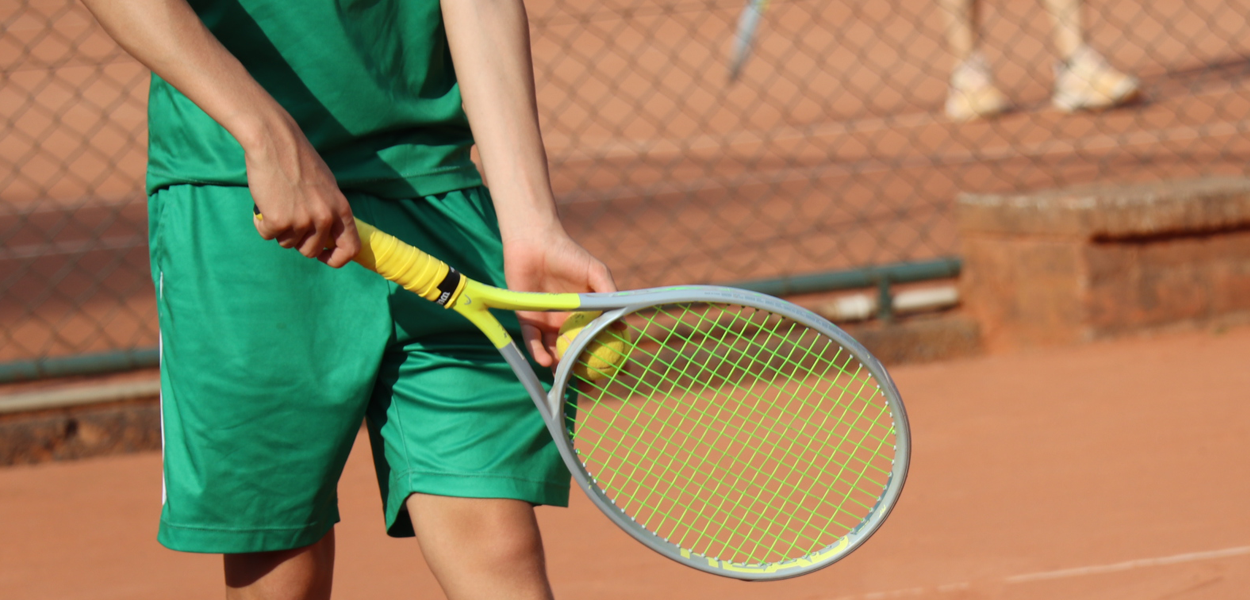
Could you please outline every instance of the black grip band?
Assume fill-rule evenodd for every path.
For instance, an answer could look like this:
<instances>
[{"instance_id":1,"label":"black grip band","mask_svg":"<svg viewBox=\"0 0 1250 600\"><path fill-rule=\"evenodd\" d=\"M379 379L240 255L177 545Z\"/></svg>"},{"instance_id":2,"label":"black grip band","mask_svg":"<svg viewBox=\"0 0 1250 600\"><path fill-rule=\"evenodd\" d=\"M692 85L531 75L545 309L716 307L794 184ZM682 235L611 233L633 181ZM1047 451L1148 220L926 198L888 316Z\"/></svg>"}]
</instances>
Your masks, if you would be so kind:
<instances>
[{"instance_id":1,"label":"black grip band","mask_svg":"<svg viewBox=\"0 0 1250 600\"><path fill-rule=\"evenodd\" d=\"M438 299L434 301L441 306L446 306L458 288L462 277L460 273L453 268L449 267L448 275L439 283L437 287L440 292Z\"/></svg>"}]
</instances>

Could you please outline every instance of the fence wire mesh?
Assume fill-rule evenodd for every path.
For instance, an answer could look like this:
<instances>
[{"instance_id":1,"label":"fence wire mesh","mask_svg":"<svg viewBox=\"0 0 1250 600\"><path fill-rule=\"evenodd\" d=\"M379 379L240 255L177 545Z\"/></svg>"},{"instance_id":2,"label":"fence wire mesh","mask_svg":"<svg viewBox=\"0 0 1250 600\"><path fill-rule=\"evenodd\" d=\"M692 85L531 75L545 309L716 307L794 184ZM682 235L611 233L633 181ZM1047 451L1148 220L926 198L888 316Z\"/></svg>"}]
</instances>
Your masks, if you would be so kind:
<instances>
[{"instance_id":1,"label":"fence wire mesh","mask_svg":"<svg viewBox=\"0 0 1250 600\"><path fill-rule=\"evenodd\" d=\"M1144 181L1245 173L1250 121L1250 0L998 0L993 2L873 0L664 0L529 0L541 117L560 209L569 231L610 265L626 287L768 278L956 255L952 202L960 192L1024 191L1090 182ZM113 44L74 0L15 0L0 5L0 129L0 362L154 346L157 338L154 297L147 262L144 196L146 71ZM729 75L736 47L748 36L750 48L735 79ZM760 17L751 37L741 27L754 9Z\"/></svg>"}]
</instances>

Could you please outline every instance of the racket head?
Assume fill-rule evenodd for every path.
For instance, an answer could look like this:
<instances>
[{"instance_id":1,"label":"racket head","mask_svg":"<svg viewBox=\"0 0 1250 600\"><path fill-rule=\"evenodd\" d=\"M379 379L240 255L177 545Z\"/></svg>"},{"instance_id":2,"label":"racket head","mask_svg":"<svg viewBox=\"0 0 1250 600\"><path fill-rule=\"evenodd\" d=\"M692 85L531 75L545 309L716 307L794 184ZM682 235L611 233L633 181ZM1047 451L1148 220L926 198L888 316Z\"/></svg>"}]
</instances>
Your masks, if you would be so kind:
<instances>
[{"instance_id":1,"label":"racket head","mask_svg":"<svg viewBox=\"0 0 1250 600\"><path fill-rule=\"evenodd\" d=\"M575 479L602 512L636 539L669 558L702 571L748 581L792 578L828 566L858 548L882 525L901 493L909 465L910 435L903 400L880 362L842 330L806 309L772 297L736 289L694 286L616 295L597 295L600 304L628 302L594 320L570 345L556 373L547 408L555 421L551 429ZM600 334L628 341L628 360L610 374L594 381L573 375L576 362L588 363L587 348Z\"/></svg>"}]
</instances>

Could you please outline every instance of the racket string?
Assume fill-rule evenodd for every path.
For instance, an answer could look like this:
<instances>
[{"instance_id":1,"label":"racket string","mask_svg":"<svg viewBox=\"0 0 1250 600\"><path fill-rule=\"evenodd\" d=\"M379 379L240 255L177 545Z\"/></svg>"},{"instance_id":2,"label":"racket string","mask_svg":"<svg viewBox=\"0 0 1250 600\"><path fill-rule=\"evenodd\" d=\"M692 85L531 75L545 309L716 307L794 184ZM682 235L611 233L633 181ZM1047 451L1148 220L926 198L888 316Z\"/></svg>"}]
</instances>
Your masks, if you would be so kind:
<instances>
[{"instance_id":1,"label":"racket string","mask_svg":"<svg viewBox=\"0 0 1250 600\"><path fill-rule=\"evenodd\" d=\"M630 345L630 363L642 366L642 374L618 370L606 382L589 385L589 407L577 411L574 440L585 463L601 475L595 481L651 532L679 538L678 546L731 553L736 562L764 562L765 555L790 553L797 548L809 553L837 540L826 536L831 528L852 529L871 510L885 485L868 472L890 473L876 464L894 432L879 423L888 406L871 415L869 407L879 394L870 376L837 346L833 358L828 357L832 340L801 325L764 311L728 311L720 306L685 306L676 314L661 310L645 316L640 335ZM833 395L841 413L835 427L825 427L833 412L819 405ZM796 457L820 467L807 476L790 463ZM820 465L819 457L836 436L838 444ZM688 487L674 486L674 472ZM824 490L834 490L833 505ZM711 496L701 500L689 491ZM865 509L848 511L848 503Z\"/></svg>"},{"instance_id":2,"label":"racket string","mask_svg":"<svg viewBox=\"0 0 1250 600\"><path fill-rule=\"evenodd\" d=\"M724 509L725 502L731 498L729 494L720 492L721 486L726 482L726 478L718 478L715 488L712 492L713 497L720 497L720 503L712 508L713 515L723 510L728 513L732 514L732 512ZM698 531L691 545L698 545L704 537L708 535L708 528L712 526L714 522L709 519L705 524L704 528ZM750 463L742 460L742 454L747 448L747 444L739 444L738 452L730 460L731 463L735 462ZM707 445L711 447L715 447L719 445L720 439L723 438L727 430L723 428L718 432L715 440ZM738 509L742 509L741 500L747 495L743 494L739 494L734 500L734 508ZM745 369L739 378L731 384L736 390L743 379L746 378L748 374ZM733 413L729 418L737 417L739 409L743 407L745 403L734 403ZM762 519L758 519L749 526L754 530L758 530L767 531L767 530L759 526ZM752 358L756 358L765 349L761 344ZM762 396L757 395L755 404L751 407L752 411L757 408ZM700 436L700 440L696 442L696 447L701 440L711 428L704 428L704 433ZM756 330L756 337L766 332L762 327ZM717 414L712 416L713 422L717 421L720 414L720 408L718 408ZM679 545L684 543L684 537L678 541ZM775 329L768 331L768 335L775 333ZM716 538L718 532L714 532L711 537ZM753 477L749 484L756 484ZM777 326L784 324L784 321L779 321ZM743 432L742 426L738 427L739 432ZM719 403L718 407L723 407L724 403ZM762 470L758 470L756 474L762 474ZM725 528L725 522L720 525ZM777 374L775 372L774 379Z\"/></svg>"},{"instance_id":3,"label":"racket string","mask_svg":"<svg viewBox=\"0 0 1250 600\"><path fill-rule=\"evenodd\" d=\"M617 425L613 420L607 423L609 429ZM769 441L765 438L761 438L760 441L766 442ZM797 429L791 429L797 432L801 433L801 431ZM628 428L620 428L624 431L628 431ZM637 425L636 420L630 424ZM722 423L731 424L725 421L720 421ZM593 454L593 447L591 452L586 453L588 454ZM686 413L683 417L689 416L689 413ZM619 416L619 413L618 413L613 416ZM702 413L705 415L708 413ZM883 469L882 472L886 472ZM618 397L620 399L624 399L619 397ZM715 417L712 418L715 419Z\"/></svg>"},{"instance_id":4,"label":"racket string","mask_svg":"<svg viewBox=\"0 0 1250 600\"><path fill-rule=\"evenodd\" d=\"M753 470L754 468L754 466L747 464L746 466L752 467ZM589 452L586 453L589 454ZM884 470L883 471L884 473Z\"/></svg>"},{"instance_id":5,"label":"racket string","mask_svg":"<svg viewBox=\"0 0 1250 600\"><path fill-rule=\"evenodd\" d=\"M809 348L809 350L810 350L810 349Z\"/></svg>"},{"instance_id":6,"label":"racket string","mask_svg":"<svg viewBox=\"0 0 1250 600\"><path fill-rule=\"evenodd\" d=\"M605 393L611 393L607 388L611 386L597 386L592 382L587 382L591 385L594 386L599 390ZM854 376L856 374L847 373L844 367L836 365L836 359L830 367L836 367L843 373ZM667 365L670 363L665 362L662 358L655 354L648 354L648 357L654 358ZM656 374L656 372L649 369L649 367L643 367L644 370L652 374ZM617 399L624 400L627 398L625 396L614 395ZM636 388L630 388L630 392L639 393ZM688 387L683 387L683 391L693 391ZM635 353L640 352L646 352L642 349L638 349L633 352ZM816 374L809 368L808 370L809 374ZM826 371L821 374L821 376L827 375L828 367ZM848 391L841 386L837 386L844 391ZM662 376L668 375L666 374L659 374ZM836 386L838 384L834 383L832 384ZM796 365L797 368L800 365Z\"/></svg>"},{"instance_id":7,"label":"racket string","mask_svg":"<svg viewBox=\"0 0 1250 600\"><path fill-rule=\"evenodd\" d=\"M627 398L617 395L613 394L609 389L599 388L603 391L608 394L613 395L616 399L624 401ZM684 391L692 392L691 388L683 388ZM802 415L794 414L793 416L797 419ZM762 439L759 441L767 441ZM882 470L883 474L886 470ZM614 423L609 423L610 426ZM866 431L866 433L872 433L867 431ZM721 422L724 423L724 421Z\"/></svg>"},{"instance_id":8,"label":"racket string","mask_svg":"<svg viewBox=\"0 0 1250 600\"><path fill-rule=\"evenodd\" d=\"M647 497L641 499L641 504L646 505L650 505L651 498L659 491L658 488L649 488ZM677 457L666 452L666 446L658 450L661 454L669 457L669 462L666 466L671 467L672 463ZM634 471L624 475L628 480L637 481L634 477L634 473L641 469L642 465L636 465ZM660 523L654 525L652 528L658 530L662 530L664 522L668 517L668 515L664 515ZM702 473L698 467L691 466L688 461L682 464L689 470ZM720 493L718 482L718 488L711 491L713 495L719 496L723 499L726 497ZM689 412L679 416L683 420L689 416ZM701 438L695 442L696 446L700 443L706 443ZM709 477L717 480L722 478L715 478L713 473L708 473ZM688 503L683 509L687 511L691 508ZM678 544L684 543L684 538L678 540ZM678 516L679 522L684 516L684 514ZM704 428L704 436L708 430ZM706 461L702 461L700 464L706 463ZM633 496L628 497L633 500ZM713 442L712 446L716 445ZM634 424L637 424L635 420Z\"/></svg>"},{"instance_id":9,"label":"racket string","mask_svg":"<svg viewBox=\"0 0 1250 600\"><path fill-rule=\"evenodd\" d=\"M865 468L860 471L859 475L854 482L850 483L852 488L858 489L858 484L867 470L868 463L865 463ZM837 480L841 480L842 474L850 463L848 462L839 465L839 471L835 478ZM880 448L884 443L884 437L878 441L878 447L871 451L871 455L875 456L880 454ZM879 421L881 415L885 413L887 408L883 405L878 412L877 416L872 423L874 426L878 420ZM835 513L842 511L842 508L850 495L846 495L835 509ZM863 418L864 411L868 408L869 404L865 403L856 417ZM863 449L863 441L866 437L857 442L851 442L855 445L856 449ZM845 442L850 435L850 430L848 429L843 435L841 441ZM833 462L831 458L822 468L823 472ZM827 530L828 526L826 522L826 526L821 531L822 536ZM810 515L808 521L804 523L804 527L810 526ZM846 410L844 410L843 415L838 419L844 421ZM860 505L871 510L872 507L868 507L860 503ZM872 430L871 426L865 430ZM862 369L862 364L860 368Z\"/></svg>"},{"instance_id":10,"label":"racket string","mask_svg":"<svg viewBox=\"0 0 1250 600\"><path fill-rule=\"evenodd\" d=\"M649 499L657 493L661 493L666 498L672 499L670 497L664 494L657 488L648 488L648 497L642 499L642 504L649 504ZM720 493L719 486L718 484L718 488L710 491L715 495L720 496L723 500L726 496ZM632 472L630 473L624 474L627 480L637 482ZM691 467L688 463L684 463L686 467L700 473L704 473L696 467ZM660 523L655 525L652 529L662 530L663 526L663 521ZM711 479L721 479L714 476L714 473L706 473ZM644 465L636 465L636 468L634 472L641 470ZM635 498L631 495L625 494L630 500ZM684 508L688 511L690 507L688 503ZM679 539L678 544L682 543L685 539ZM672 455L670 455L670 466L672 461ZM659 451L664 454L664 448ZM732 516L732 514L726 511L728 515ZM707 488L702 486L705 491ZM680 515L678 520L681 520ZM723 502L721 506L723 507Z\"/></svg>"},{"instance_id":11,"label":"racket string","mask_svg":"<svg viewBox=\"0 0 1250 600\"><path fill-rule=\"evenodd\" d=\"M775 501L785 490L787 483L776 477L776 471L784 464L780 460L775 460L774 453L780 449L780 443L768 444L768 452L763 461L765 465L771 462L774 468L766 474L762 469L754 469L754 475L746 482L748 486L758 487L762 494L767 492L768 488L758 481L758 476L763 474L765 481L774 480L781 484L773 487L773 496L771 500ZM757 328L754 337L746 340L748 348L762 335L774 335L781 326L786 325L787 321L778 319L772 329ZM772 424L766 427L763 437L766 441L770 434L775 434L778 440L784 440L788 437L776 431L778 426L782 425L781 417L773 418ZM749 529L769 531L760 525L767 516L767 512L757 510L757 517L754 522L748 524ZM777 378L782 376L782 369L773 369L772 377L767 380L761 380L766 388L773 386ZM741 455L749 447L745 444L740 444L738 453L731 458L731 462L739 462L750 465L747 461L743 461ZM713 524L709 521L691 544L698 545L707 533L707 529ZM755 402L750 408L750 412L756 413L760 402L765 399L763 394L754 394ZM729 494L719 494L721 501L713 510L715 512L722 508L729 498ZM740 388L740 382L750 374L747 369L742 369L742 375L732 384L736 388ZM757 346L755 355L750 358L756 358L767 349L764 344L754 344ZM740 501L747 495L739 494L735 499L735 508L742 508ZM734 412L732 416L736 416L739 409L743 407L746 403L739 402L734 405ZM790 356L801 346L797 342L790 345ZM717 435L718 440L730 432L726 428L722 428ZM761 502L766 506L773 504L773 502L756 497L754 502ZM721 486L726 480L719 480L714 494L718 493ZM798 324L791 322L787 332L792 332ZM800 365L787 359L782 362L791 362L796 372ZM758 547L745 553L755 556ZM794 442L798 435L791 438L790 450L793 448ZM798 492L798 481L790 485ZM794 428L787 425L785 429L798 432ZM785 389L778 389L778 394L784 394ZM712 417L713 421L717 420L719 413ZM727 528L728 524L722 522L722 528ZM795 536L794 541L805 536ZM781 538L778 536L774 536L774 541ZM733 315L735 319L742 313ZM712 537L717 538L715 532ZM813 484L818 480L813 479ZM711 446L717 446L714 442ZM738 431L742 432L741 426ZM774 525L778 524L773 520Z\"/></svg>"}]
</instances>

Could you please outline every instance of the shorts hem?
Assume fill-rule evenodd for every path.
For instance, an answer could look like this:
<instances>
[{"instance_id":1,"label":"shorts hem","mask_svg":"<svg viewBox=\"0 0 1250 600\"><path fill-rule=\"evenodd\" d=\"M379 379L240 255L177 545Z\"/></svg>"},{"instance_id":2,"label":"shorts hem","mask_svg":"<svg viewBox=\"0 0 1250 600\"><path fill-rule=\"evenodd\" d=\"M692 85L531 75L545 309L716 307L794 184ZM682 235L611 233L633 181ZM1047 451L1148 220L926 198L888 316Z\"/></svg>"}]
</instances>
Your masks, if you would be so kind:
<instances>
[{"instance_id":1,"label":"shorts hem","mask_svg":"<svg viewBox=\"0 0 1250 600\"><path fill-rule=\"evenodd\" d=\"M308 546L318 541L328 533L340 519L337 513L330 518L308 525L286 528L220 528L170 524L162 518L156 540L163 546L171 550L196 553L233 554L286 550Z\"/></svg>"},{"instance_id":2,"label":"shorts hem","mask_svg":"<svg viewBox=\"0 0 1250 600\"><path fill-rule=\"evenodd\" d=\"M564 484L485 474L465 474L438 472L409 471L394 478L386 504L387 534L392 537L412 537L414 533L404 505L409 495L416 493L450 497L473 498L509 499L524 501L536 505L567 507L571 488L570 484Z\"/></svg>"}]
</instances>

